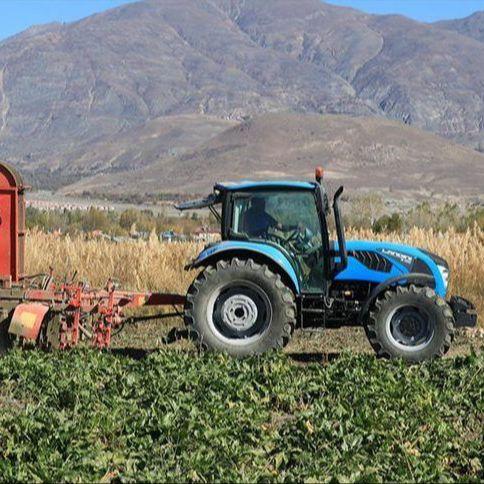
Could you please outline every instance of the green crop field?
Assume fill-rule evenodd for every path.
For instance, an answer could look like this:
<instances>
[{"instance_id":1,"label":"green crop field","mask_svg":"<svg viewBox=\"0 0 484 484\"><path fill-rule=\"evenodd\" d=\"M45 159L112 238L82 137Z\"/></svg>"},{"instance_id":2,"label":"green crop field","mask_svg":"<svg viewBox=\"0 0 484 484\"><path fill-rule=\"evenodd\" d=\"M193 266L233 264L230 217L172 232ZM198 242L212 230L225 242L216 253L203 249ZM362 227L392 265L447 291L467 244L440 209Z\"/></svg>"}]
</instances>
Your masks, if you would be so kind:
<instances>
[{"instance_id":1,"label":"green crop field","mask_svg":"<svg viewBox=\"0 0 484 484\"><path fill-rule=\"evenodd\" d=\"M101 481L120 480L181 481L373 481L446 480L479 481L483 479L484 357L482 353L456 357L415 366L375 359L373 355L341 355L330 363L299 365L286 354L272 354L241 361L218 355L166 349L154 352L138 360L119 353L102 353L83 349L65 353L14 350L0 361L0 479L31 481Z\"/></svg>"}]
</instances>

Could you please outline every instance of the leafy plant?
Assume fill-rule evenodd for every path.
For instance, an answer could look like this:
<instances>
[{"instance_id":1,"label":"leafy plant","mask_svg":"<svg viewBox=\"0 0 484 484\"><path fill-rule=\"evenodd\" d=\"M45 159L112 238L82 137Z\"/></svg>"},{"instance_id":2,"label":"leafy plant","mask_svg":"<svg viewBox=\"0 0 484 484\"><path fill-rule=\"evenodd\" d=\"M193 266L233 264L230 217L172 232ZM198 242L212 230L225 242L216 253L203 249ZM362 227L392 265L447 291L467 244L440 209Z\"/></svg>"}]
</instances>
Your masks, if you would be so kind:
<instances>
[{"instance_id":1,"label":"leafy plant","mask_svg":"<svg viewBox=\"0 0 484 484\"><path fill-rule=\"evenodd\" d=\"M165 349L139 361L107 353L81 350L69 353L11 352L0 363L0 480L94 481L127 480L170 481L353 481L482 480L484 450L482 438L483 392L483 354L443 360L410 367L401 363L377 360L372 356L344 355L329 365L296 366L286 355L272 354L241 361L214 354L196 354Z\"/></svg>"}]
</instances>

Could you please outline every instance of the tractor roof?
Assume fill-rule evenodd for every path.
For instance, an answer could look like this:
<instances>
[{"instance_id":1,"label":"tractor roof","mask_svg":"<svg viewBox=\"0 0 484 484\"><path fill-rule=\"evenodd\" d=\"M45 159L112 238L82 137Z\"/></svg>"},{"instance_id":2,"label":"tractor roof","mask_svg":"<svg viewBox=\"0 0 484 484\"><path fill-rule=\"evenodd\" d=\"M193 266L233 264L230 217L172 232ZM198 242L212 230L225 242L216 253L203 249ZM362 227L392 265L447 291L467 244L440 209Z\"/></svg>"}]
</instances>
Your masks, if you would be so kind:
<instances>
[{"instance_id":1,"label":"tractor roof","mask_svg":"<svg viewBox=\"0 0 484 484\"><path fill-rule=\"evenodd\" d=\"M223 182L215 185L213 193L202 199L192 200L178 204L175 207L180 210L192 210L210 207L221 202L221 198L222 192L248 191L278 190L314 190L318 185L314 182L288 181L242 181L238 182Z\"/></svg>"},{"instance_id":2,"label":"tractor roof","mask_svg":"<svg viewBox=\"0 0 484 484\"><path fill-rule=\"evenodd\" d=\"M256 190L273 189L299 189L314 190L316 183L312 182L292 181L285 181L281 180L279 181L251 181L229 182L218 183L215 188L219 190L230 191Z\"/></svg>"}]
</instances>

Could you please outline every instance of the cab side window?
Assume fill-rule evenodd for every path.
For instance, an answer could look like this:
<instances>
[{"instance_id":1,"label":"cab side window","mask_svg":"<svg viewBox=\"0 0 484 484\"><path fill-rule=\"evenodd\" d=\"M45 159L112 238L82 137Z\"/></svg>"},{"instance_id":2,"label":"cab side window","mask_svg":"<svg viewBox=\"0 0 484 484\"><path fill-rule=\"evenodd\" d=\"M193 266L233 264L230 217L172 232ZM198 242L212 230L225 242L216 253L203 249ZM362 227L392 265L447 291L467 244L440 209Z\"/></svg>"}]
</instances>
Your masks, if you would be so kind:
<instances>
[{"instance_id":1,"label":"cab side window","mask_svg":"<svg viewBox=\"0 0 484 484\"><path fill-rule=\"evenodd\" d=\"M306 290L317 292L321 290L323 271L322 242L320 222L313 191L304 190L273 191L236 193L233 200L232 221L231 227L233 233L250 240L259 241L265 241L279 245L290 255L299 270L301 279Z\"/></svg>"}]
</instances>

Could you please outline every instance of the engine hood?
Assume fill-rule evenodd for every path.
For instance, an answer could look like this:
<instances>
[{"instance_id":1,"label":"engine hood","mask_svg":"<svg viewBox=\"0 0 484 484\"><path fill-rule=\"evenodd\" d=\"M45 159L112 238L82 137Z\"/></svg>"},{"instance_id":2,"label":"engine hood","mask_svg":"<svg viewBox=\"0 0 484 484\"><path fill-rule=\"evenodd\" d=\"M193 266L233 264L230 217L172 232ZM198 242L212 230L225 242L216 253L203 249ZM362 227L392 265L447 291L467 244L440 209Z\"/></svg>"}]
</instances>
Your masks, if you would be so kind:
<instances>
[{"instance_id":1,"label":"engine hood","mask_svg":"<svg viewBox=\"0 0 484 484\"><path fill-rule=\"evenodd\" d=\"M435 289L438 294L444 297L446 293L446 282L443 275L442 270L448 270L448 266L442 258L421 249L406 245L397 243L361 240L347 240L348 266L336 276L336 280L368 281L375 283L381 283L388 279L410 273L421 273L433 276ZM334 247L337 253L339 243L335 242Z\"/></svg>"}]
</instances>

